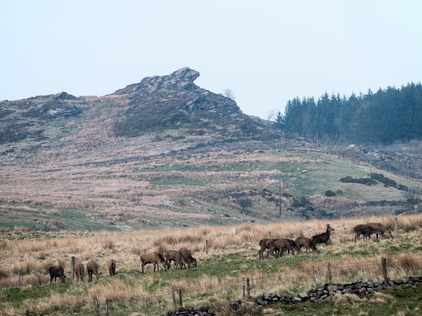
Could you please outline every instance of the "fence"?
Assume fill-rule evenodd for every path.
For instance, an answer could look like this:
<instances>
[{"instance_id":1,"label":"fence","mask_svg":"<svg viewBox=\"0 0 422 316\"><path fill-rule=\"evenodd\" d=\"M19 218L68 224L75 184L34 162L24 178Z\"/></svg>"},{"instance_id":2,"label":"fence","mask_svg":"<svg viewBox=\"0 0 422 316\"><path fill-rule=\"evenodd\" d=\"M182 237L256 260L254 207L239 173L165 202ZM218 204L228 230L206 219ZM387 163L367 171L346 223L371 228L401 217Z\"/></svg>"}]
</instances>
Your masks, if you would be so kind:
<instances>
[{"instance_id":1,"label":"fence","mask_svg":"<svg viewBox=\"0 0 422 316\"><path fill-rule=\"evenodd\" d=\"M81 301L75 306L69 306L69 308L78 308L91 305L92 309L88 311L86 315L112 315L122 312L121 303L141 310L153 307L163 310L171 306L175 309L181 306L194 306L196 302L212 299L216 293L222 293L231 300L245 300L254 295L262 295L263 292L276 291L280 286L286 288L286 284L293 284L298 282L310 288L299 290L302 291L321 286L325 283L331 284L348 283L358 279L365 280L371 279L386 283L388 279L397 279L409 276L422 276L422 256L414 256L411 257L381 258L381 260L369 260L346 264L329 264L325 267L315 266L305 268L291 269L286 272L275 273L259 277L243 277L237 280L215 285L208 285L185 288L173 288L148 295L127 297L116 300L110 299L101 300L97 298L93 302ZM25 314L29 316L29 311Z\"/></svg>"}]
</instances>

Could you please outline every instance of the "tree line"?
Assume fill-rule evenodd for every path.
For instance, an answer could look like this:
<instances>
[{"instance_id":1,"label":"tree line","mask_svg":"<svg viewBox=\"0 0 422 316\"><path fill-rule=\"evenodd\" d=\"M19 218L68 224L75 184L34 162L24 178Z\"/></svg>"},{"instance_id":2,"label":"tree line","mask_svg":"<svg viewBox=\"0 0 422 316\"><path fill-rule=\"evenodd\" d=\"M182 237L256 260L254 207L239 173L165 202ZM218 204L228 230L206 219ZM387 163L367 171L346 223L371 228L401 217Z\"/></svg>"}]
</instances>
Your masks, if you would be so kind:
<instances>
[{"instance_id":1,"label":"tree line","mask_svg":"<svg viewBox=\"0 0 422 316\"><path fill-rule=\"evenodd\" d=\"M298 97L288 101L284 113L278 112L274 122L275 127L286 133L295 133L303 137L340 144L354 143L365 144L377 143L390 144L396 141L408 141L414 139L422 139L422 83L415 84L411 83L400 88L390 87L386 89L379 89L375 94L369 89L367 93L358 95L353 94L348 98L339 94L330 96L326 93L315 101L314 97L299 99Z\"/></svg>"}]
</instances>

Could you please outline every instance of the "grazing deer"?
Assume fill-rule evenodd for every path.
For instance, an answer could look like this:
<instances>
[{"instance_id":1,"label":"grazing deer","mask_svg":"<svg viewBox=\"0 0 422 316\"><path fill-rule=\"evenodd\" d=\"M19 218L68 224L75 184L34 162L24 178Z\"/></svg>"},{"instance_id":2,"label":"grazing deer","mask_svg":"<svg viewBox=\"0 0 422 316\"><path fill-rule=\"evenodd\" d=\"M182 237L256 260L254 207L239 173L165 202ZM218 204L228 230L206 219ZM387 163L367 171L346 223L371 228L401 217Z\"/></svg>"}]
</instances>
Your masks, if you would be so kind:
<instances>
[{"instance_id":1,"label":"grazing deer","mask_svg":"<svg viewBox=\"0 0 422 316\"><path fill-rule=\"evenodd\" d=\"M52 266L48 269L51 278L50 281L51 284L53 279L53 277L55 282L56 282L58 277L62 281L60 282L65 283L66 276L64 275L64 271L63 267L59 266Z\"/></svg>"},{"instance_id":2,"label":"grazing deer","mask_svg":"<svg viewBox=\"0 0 422 316\"><path fill-rule=\"evenodd\" d=\"M369 223L365 225L367 225L370 226L375 229L379 230L379 233L376 233L377 239L378 242L378 234L379 234L383 237L385 237L385 233L387 233L391 236L390 237L394 239L394 235L393 237L391 230L382 224L380 223Z\"/></svg>"},{"instance_id":3,"label":"grazing deer","mask_svg":"<svg viewBox=\"0 0 422 316\"><path fill-rule=\"evenodd\" d=\"M272 239L267 242L269 250L267 256L267 258L269 253L273 254L275 250L276 252L278 251L277 255L273 255L279 258L281 254L282 255L285 250L289 250L293 253L295 249L294 249L286 239Z\"/></svg>"},{"instance_id":4,"label":"grazing deer","mask_svg":"<svg viewBox=\"0 0 422 316\"><path fill-rule=\"evenodd\" d=\"M361 224L354 227L355 237L355 243L358 238L359 240L360 235L363 235L363 239L367 240L373 234L377 234L379 233L379 230L367 225L366 225ZM378 235L377 236L377 242L378 240Z\"/></svg>"},{"instance_id":5,"label":"grazing deer","mask_svg":"<svg viewBox=\"0 0 422 316\"><path fill-rule=\"evenodd\" d=\"M312 242L310 238L304 237L299 237L297 238L296 238L295 242L298 248L300 249L303 247L305 247L307 252L310 250L317 253L319 252L315 246Z\"/></svg>"},{"instance_id":6,"label":"grazing deer","mask_svg":"<svg viewBox=\"0 0 422 316\"><path fill-rule=\"evenodd\" d=\"M93 280L92 279L92 277L93 273L98 281L99 277L102 273L98 273L98 264L96 262L91 260L87 265L87 270L89 278L89 281Z\"/></svg>"},{"instance_id":7,"label":"grazing deer","mask_svg":"<svg viewBox=\"0 0 422 316\"><path fill-rule=\"evenodd\" d=\"M75 264L74 269L75 273L77 277L77 282L79 282L79 278L83 283L84 271L84 265L83 265L80 260L79 262Z\"/></svg>"},{"instance_id":8,"label":"grazing deer","mask_svg":"<svg viewBox=\"0 0 422 316\"><path fill-rule=\"evenodd\" d=\"M141 255L140 259L141 261L142 273L144 273L144 266L147 264L153 264L154 266L154 272L156 272L156 267L159 267L160 264L164 270L167 270L168 265L167 264L165 259L162 254L158 252L153 252L155 253L145 253Z\"/></svg>"}]
</instances>

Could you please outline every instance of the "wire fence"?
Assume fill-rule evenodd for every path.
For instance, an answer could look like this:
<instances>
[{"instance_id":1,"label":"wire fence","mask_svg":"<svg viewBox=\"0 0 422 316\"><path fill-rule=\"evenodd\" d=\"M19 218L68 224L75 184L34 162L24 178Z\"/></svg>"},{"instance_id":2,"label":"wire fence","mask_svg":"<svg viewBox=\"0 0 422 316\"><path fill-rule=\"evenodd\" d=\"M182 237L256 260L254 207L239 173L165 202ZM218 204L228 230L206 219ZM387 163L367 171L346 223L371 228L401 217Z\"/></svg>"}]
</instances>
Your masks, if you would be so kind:
<instances>
[{"instance_id":1,"label":"wire fence","mask_svg":"<svg viewBox=\"0 0 422 316\"><path fill-rule=\"evenodd\" d=\"M170 306L173 310L183 306L193 306L199 302L208 301L211 306L210 301L216 301L216 296L223 297L229 300L244 300L254 296L261 295L265 292L287 290L291 293L292 289L308 287L307 289L314 288L327 284L346 284L357 281L375 280L382 282L404 278L411 276L422 276L422 256L397 257L381 258L383 260L368 260L342 264L338 263L301 268L281 270L280 272L256 277L245 277L227 282L222 281L218 284L207 284L199 286L187 286L162 290L144 295L103 299L98 298L93 301L82 300L74 305L65 307L72 310L81 309L88 315L116 315L130 308L141 311L153 307L157 310L162 310L161 314L165 313ZM29 309L26 314L30 314Z\"/></svg>"}]
</instances>

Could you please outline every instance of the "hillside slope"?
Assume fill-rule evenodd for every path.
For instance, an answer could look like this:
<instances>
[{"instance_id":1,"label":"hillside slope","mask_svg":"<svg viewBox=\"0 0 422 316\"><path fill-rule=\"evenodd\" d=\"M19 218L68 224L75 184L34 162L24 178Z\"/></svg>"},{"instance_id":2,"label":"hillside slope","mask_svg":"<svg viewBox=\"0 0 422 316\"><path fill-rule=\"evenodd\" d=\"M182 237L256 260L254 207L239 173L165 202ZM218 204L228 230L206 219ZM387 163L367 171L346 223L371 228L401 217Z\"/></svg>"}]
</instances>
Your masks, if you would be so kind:
<instances>
[{"instance_id":1,"label":"hillside slope","mask_svg":"<svg viewBox=\"0 0 422 316\"><path fill-rule=\"evenodd\" d=\"M334 147L290 135L286 136L257 119L253 119L243 113L233 100L198 87L193 83L200 73L188 68L183 68L167 76L146 77L140 82L101 97L76 97L64 92L56 95L39 96L24 100L0 102L0 211L2 215L0 226L10 227L19 226L31 227L37 230L127 230L139 227L218 225L238 224L246 221L268 223L276 221L319 219L369 215L416 213L420 212L417 199L408 204L407 188L421 189L421 182L400 176L401 165L410 175L416 172L421 160L416 157L403 154L393 156L386 153L369 153L363 148ZM370 177L370 170L380 176L368 185L359 183ZM360 180L356 183L339 181L348 177ZM327 190L336 194L327 198Z\"/></svg>"}]
</instances>

